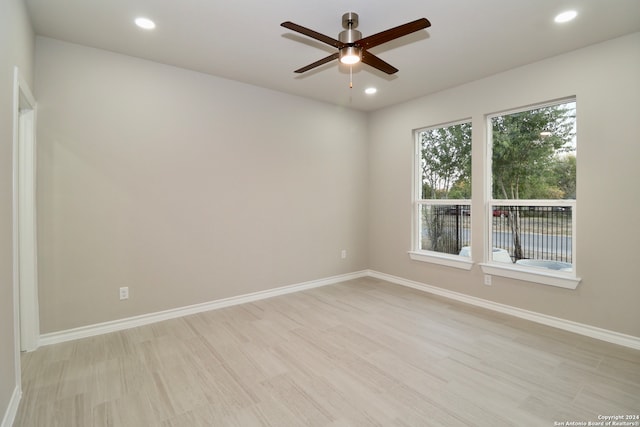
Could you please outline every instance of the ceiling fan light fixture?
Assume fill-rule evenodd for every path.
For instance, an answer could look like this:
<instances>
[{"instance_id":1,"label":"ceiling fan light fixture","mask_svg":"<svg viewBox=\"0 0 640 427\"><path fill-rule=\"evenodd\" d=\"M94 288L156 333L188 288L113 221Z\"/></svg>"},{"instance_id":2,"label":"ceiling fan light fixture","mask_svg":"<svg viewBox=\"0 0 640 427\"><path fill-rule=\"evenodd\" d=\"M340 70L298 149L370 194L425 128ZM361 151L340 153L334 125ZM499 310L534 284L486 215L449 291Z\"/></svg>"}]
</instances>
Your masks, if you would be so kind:
<instances>
[{"instance_id":1,"label":"ceiling fan light fixture","mask_svg":"<svg viewBox=\"0 0 640 427\"><path fill-rule=\"evenodd\" d=\"M352 65L357 63L361 61L362 54L362 50L360 48L353 46L348 46L340 49L340 62L347 65Z\"/></svg>"}]
</instances>

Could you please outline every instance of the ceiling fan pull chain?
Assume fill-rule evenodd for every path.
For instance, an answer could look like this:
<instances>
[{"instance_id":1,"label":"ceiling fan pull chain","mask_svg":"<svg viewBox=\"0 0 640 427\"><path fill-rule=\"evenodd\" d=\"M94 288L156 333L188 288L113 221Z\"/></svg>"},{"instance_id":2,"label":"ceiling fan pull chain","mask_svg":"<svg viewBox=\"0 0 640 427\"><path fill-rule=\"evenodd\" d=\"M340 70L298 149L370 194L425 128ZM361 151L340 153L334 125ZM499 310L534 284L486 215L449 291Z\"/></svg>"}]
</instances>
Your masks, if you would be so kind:
<instances>
[{"instance_id":1,"label":"ceiling fan pull chain","mask_svg":"<svg viewBox=\"0 0 640 427\"><path fill-rule=\"evenodd\" d=\"M351 89L353 88L352 75L352 69L353 67L354 66L350 65L350 81L349 88Z\"/></svg>"}]
</instances>

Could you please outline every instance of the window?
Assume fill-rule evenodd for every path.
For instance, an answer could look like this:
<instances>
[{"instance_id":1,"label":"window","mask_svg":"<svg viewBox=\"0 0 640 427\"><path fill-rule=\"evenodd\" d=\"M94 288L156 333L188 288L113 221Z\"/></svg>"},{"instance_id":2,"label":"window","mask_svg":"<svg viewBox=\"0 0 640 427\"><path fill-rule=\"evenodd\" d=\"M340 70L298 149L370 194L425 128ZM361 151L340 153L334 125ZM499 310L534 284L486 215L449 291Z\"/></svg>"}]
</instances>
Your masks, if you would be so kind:
<instances>
[{"instance_id":1,"label":"window","mask_svg":"<svg viewBox=\"0 0 640 427\"><path fill-rule=\"evenodd\" d=\"M460 259L459 254L469 249L471 238L471 121L466 121L422 129L415 132L416 149L415 156L413 251L409 252L413 259L436 262L457 267L470 269L472 265L468 259Z\"/></svg>"},{"instance_id":2,"label":"window","mask_svg":"<svg viewBox=\"0 0 640 427\"><path fill-rule=\"evenodd\" d=\"M477 225L487 224L472 237L476 243L485 247L485 261L480 264L484 273L568 288L575 289L580 281L575 272L576 248L575 241L576 219L576 160L577 144L575 99L569 99L487 116L487 158L482 167L474 171L475 179L481 179L485 175L488 184L483 194L476 195L475 207L485 207L482 211L473 213L471 209L472 155L472 128L471 119L415 130L414 196L411 259L467 269L472 269L474 259L471 255L471 219L473 214ZM481 152L483 147L479 146L474 151Z\"/></svg>"},{"instance_id":3,"label":"window","mask_svg":"<svg viewBox=\"0 0 640 427\"><path fill-rule=\"evenodd\" d=\"M576 163L576 104L575 99L558 103L543 105L530 109L489 116L489 169L491 186L487 215L489 234L486 252L495 254L487 264L495 266L506 265L513 269L548 276L575 278L575 267ZM575 288L577 282L571 281L567 283L550 279L542 283ZM497 259L495 253L501 253Z\"/></svg>"}]
</instances>

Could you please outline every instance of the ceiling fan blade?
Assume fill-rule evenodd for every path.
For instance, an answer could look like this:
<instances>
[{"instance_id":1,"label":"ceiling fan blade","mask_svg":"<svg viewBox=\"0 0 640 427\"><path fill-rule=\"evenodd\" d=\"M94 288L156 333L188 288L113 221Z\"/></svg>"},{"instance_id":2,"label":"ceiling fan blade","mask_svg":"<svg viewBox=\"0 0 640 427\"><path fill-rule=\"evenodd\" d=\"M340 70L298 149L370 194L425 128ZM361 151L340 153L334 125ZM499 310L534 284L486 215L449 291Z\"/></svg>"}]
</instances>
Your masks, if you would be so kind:
<instances>
[{"instance_id":1,"label":"ceiling fan blade","mask_svg":"<svg viewBox=\"0 0 640 427\"><path fill-rule=\"evenodd\" d=\"M432 24L425 18L420 18L420 19L404 24L358 40L356 44L366 49L371 48L392 40L429 27Z\"/></svg>"},{"instance_id":2,"label":"ceiling fan blade","mask_svg":"<svg viewBox=\"0 0 640 427\"><path fill-rule=\"evenodd\" d=\"M378 57L370 53L363 49L362 56L362 62L390 75L395 73L399 71L399 70L388 63L384 61Z\"/></svg>"},{"instance_id":3,"label":"ceiling fan blade","mask_svg":"<svg viewBox=\"0 0 640 427\"><path fill-rule=\"evenodd\" d=\"M337 52L331 55L306 66L294 71L296 73L303 73L331 61L339 58L339 52Z\"/></svg>"},{"instance_id":4,"label":"ceiling fan blade","mask_svg":"<svg viewBox=\"0 0 640 427\"><path fill-rule=\"evenodd\" d=\"M342 42L333 38L317 32L289 21L281 23L281 26L297 32L322 42L332 46L338 48L345 46L346 45Z\"/></svg>"}]
</instances>

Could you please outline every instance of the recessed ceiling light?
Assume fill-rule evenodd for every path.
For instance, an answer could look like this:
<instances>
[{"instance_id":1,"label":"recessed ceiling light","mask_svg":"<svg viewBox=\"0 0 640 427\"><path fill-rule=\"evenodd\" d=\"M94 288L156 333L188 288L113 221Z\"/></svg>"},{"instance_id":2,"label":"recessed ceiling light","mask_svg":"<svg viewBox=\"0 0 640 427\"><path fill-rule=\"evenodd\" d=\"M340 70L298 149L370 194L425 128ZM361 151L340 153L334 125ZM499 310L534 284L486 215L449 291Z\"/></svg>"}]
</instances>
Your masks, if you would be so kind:
<instances>
[{"instance_id":1,"label":"recessed ceiling light","mask_svg":"<svg viewBox=\"0 0 640 427\"><path fill-rule=\"evenodd\" d=\"M155 28L155 23L151 20L147 18L141 17L139 17L135 19L135 21L136 25L141 28L149 30Z\"/></svg>"},{"instance_id":2,"label":"recessed ceiling light","mask_svg":"<svg viewBox=\"0 0 640 427\"><path fill-rule=\"evenodd\" d=\"M557 15L553 20L557 23L563 23L568 22L572 20L577 16L577 12L574 10L568 10Z\"/></svg>"},{"instance_id":3,"label":"recessed ceiling light","mask_svg":"<svg viewBox=\"0 0 640 427\"><path fill-rule=\"evenodd\" d=\"M371 95L376 93L377 91L378 90L374 87L370 87L365 89L365 93Z\"/></svg>"}]
</instances>

